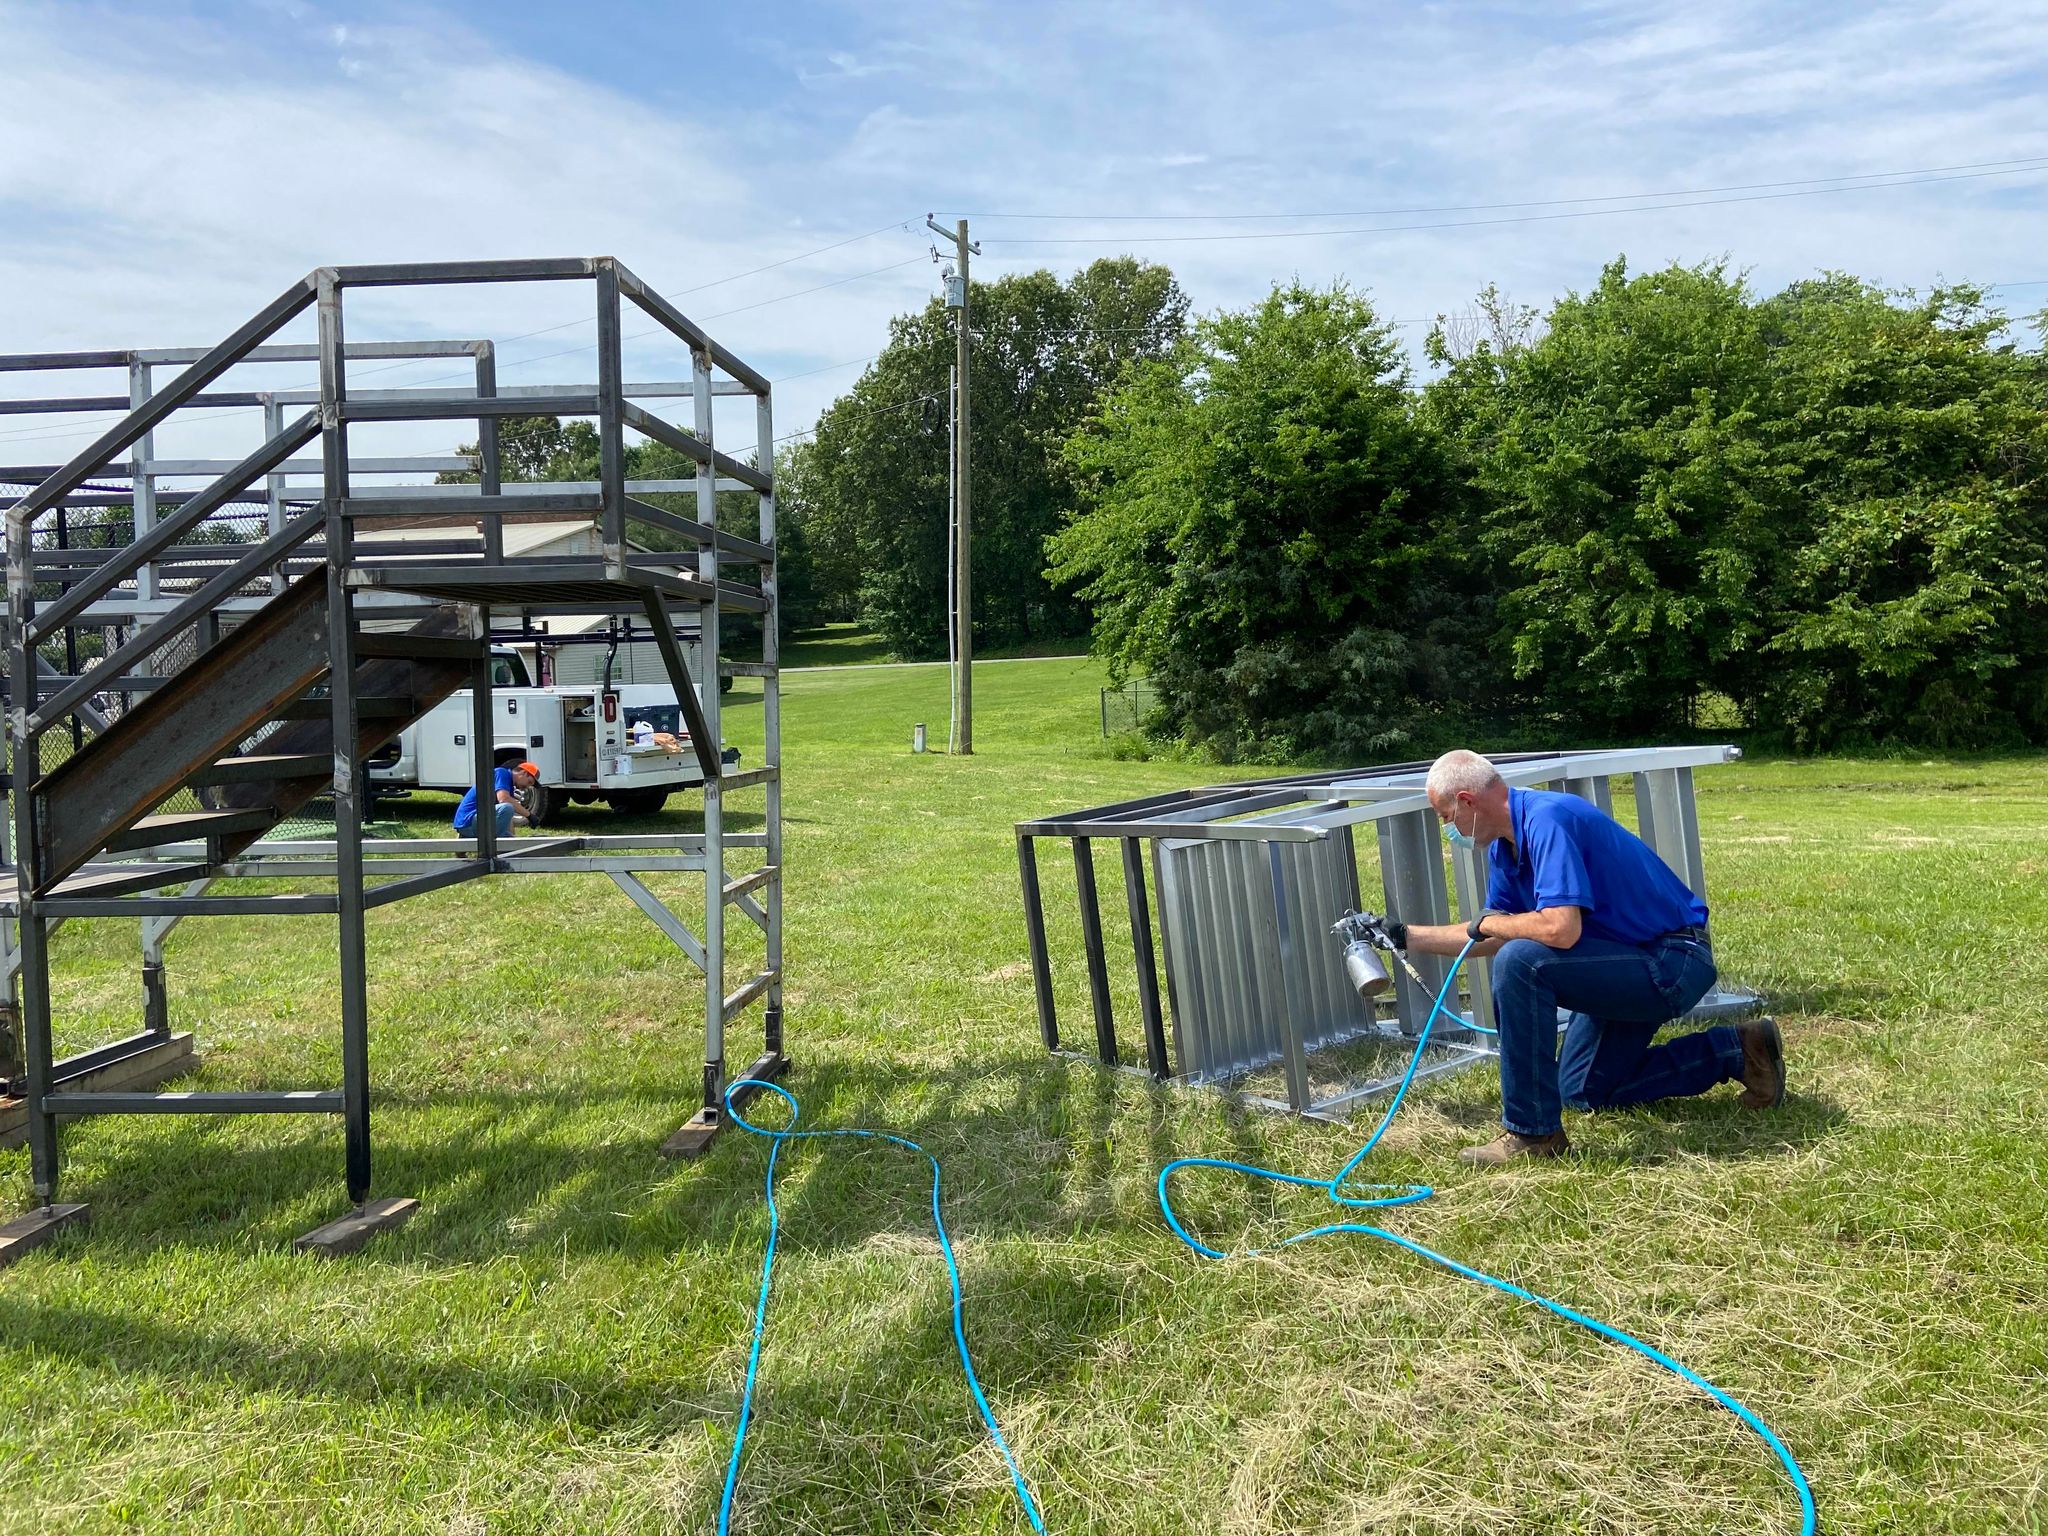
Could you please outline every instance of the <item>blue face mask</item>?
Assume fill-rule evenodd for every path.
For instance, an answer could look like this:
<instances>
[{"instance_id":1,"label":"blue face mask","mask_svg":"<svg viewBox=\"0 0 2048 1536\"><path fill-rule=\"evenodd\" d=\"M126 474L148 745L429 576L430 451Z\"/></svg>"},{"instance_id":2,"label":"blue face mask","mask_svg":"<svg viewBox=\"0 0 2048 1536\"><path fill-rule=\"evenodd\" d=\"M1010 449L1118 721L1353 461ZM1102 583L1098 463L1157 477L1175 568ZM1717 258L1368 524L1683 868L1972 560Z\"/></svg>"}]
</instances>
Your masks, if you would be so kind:
<instances>
[{"instance_id":1,"label":"blue face mask","mask_svg":"<svg viewBox=\"0 0 2048 1536\"><path fill-rule=\"evenodd\" d=\"M1443 831L1446 840L1455 848L1462 850L1470 850L1476 845L1472 835L1463 831L1456 825L1454 808L1454 819L1444 824Z\"/></svg>"}]
</instances>

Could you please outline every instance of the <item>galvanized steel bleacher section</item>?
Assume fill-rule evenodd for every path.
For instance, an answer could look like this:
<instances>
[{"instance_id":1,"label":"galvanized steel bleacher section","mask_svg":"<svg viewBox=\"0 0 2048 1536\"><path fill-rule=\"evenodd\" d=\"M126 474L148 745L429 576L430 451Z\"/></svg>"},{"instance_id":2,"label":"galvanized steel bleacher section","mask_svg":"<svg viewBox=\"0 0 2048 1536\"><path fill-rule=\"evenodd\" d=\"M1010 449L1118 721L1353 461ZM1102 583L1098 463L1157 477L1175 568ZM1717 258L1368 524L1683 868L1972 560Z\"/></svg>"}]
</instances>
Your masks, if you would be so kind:
<instances>
[{"instance_id":1,"label":"galvanized steel bleacher section","mask_svg":"<svg viewBox=\"0 0 2048 1536\"><path fill-rule=\"evenodd\" d=\"M1315 1117L1341 1118L1358 1102L1393 1089L1399 1080L1376 1041L1411 1051L1450 963L1437 957L1411 956L1428 992L1398 967L1382 1008L1366 1002L1346 980L1332 924L1341 913L1370 906L1419 924L1467 921L1484 907L1485 850L1448 850L1424 793L1427 762L1193 788L1017 824L1017 850L1038 1020L1046 1049L1063 1050L1037 849L1041 840L1069 841L1097 1060L1123 1066L1095 864L1095 845L1114 842L1119 853L1145 1070L1157 1080L1232 1087L1247 1104ZM1707 894L1692 771L1740 757L1729 745L1499 755L1492 759L1510 785L1576 793L1613 815L1612 778L1631 779L1640 834L1703 901ZM1439 1021L1419 1077L1454 1071L1495 1057L1487 1037L1471 1028L1494 1023L1487 961L1466 964L1455 1017ZM1732 1017L1755 1010L1760 999L1723 981L1688 1018ZM1382 890L1368 901L1361 883L1361 827L1374 836ZM1164 994L1154 939L1154 911L1164 959Z\"/></svg>"},{"instance_id":2,"label":"galvanized steel bleacher section","mask_svg":"<svg viewBox=\"0 0 2048 1536\"><path fill-rule=\"evenodd\" d=\"M493 874L602 872L702 971L702 1070L679 1094L694 1112L663 1150L699 1151L722 1123L727 1027L759 1005L763 1047L743 1075L771 1079L783 1073L782 844L771 385L612 257L323 268L306 275L215 348L0 355L0 374L114 372L119 392L0 399L0 417L125 413L68 463L0 465L0 493L19 496L6 513L8 711L0 1004L19 1025L21 1068L9 1085L25 1109L34 1194L50 1222L84 1214L57 1204L60 1117L117 1113L332 1113L342 1117L346 1192L356 1212L310 1246L336 1252L411 1212L411 1201L371 1202L366 911ZM703 831L525 837L501 844L489 809L497 757L488 655L493 615L515 614L524 628L543 615L612 614L643 622L661 649L703 777ZM342 1083L241 1092L84 1091L122 1064L162 1053L170 1042L163 942L186 917L329 913L338 919ZM367 289L587 283L595 298L595 379L501 390L491 341L345 341L347 298ZM365 839L365 759L460 687L472 688L475 777L483 807L475 839ZM77 917L133 917L141 927L142 1030L59 1060L52 1054L51 939L63 921ZM512 415L591 419L599 432L599 480L506 486L498 424ZM156 457L154 436L186 412L262 411L262 442L239 460ZM350 430L399 421L474 427L477 455L352 455ZM735 772L722 761L719 676L761 679L765 759ZM621 311L629 304L692 358L688 379L637 383L624 377ZM595 555L527 560L505 552L506 518L588 519L599 532ZM350 366L445 357L459 362L459 388L351 389ZM627 432L673 447L697 465L688 481L628 481ZM762 930L761 967L729 991L725 916L731 908ZM225 374L268 365L317 365L318 388L211 389ZM720 617L734 611L760 615L761 661L720 663ZM703 908L686 921L641 876L678 870L702 876ZM716 447L716 402L727 395L752 399L739 454ZM718 495L740 490L758 502L756 538L719 528ZM728 831L724 797L748 789L765 796L759 831ZM405 520L452 523L445 538L376 539ZM694 517L643 500L658 492L694 495ZM271 340L311 311L316 342ZM688 401L688 429L653 413L662 399ZM694 676L677 628L695 632L701 676ZM304 819L315 796L332 796L332 821ZM466 484L417 483L449 469L473 473ZM249 891L244 881L282 877L295 887Z\"/></svg>"}]
</instances>

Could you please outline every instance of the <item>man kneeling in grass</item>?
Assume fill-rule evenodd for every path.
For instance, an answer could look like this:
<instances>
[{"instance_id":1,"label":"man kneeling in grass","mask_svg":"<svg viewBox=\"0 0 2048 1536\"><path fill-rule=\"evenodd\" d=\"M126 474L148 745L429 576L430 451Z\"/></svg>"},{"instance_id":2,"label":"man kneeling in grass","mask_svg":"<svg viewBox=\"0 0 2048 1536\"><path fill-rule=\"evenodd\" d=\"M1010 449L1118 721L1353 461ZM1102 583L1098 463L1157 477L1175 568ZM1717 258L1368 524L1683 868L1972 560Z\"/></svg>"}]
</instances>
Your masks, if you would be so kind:
<instances>
[{"instance_id":1,"label":"man kneeling in grass","mask_svg":"<svg viewBox=\"0 0 2048 1536\"><path fill-rule=\"evenodd\" d=\"M531 762L521 762L510 767L500 766L494 770L494 811L496 819L496 834L500 839L513 836L514 817L521 810L521 798L530 794L538 779L539 767ZM454 815L452 828L459 836L475 838L479 798L473 785L467 790Z\"/></svg>"},{"instance_id":2,"label":"man kneeling in grass","mask_svg":"<svg viewBox=\"0 0 2048 1536\"><path fill-rule=\"evenodd\" d=\"M1780 1034L1771 1018L1705 1028L1653 1045L1659 1027L1689 1011L1716 980L1706 906L1639 837L1579 796L1509 787L1485 757L1460 749L1438 758L1427 776L1426 795L1455 847L1486 846L1489 866L1486 910L1465 927L1408 925L1391 918L1383 926L1396 947L1433 955L1456 955L1471 938L1474 956L1491 957L1505 1132L1488 1145L1464 1149L1460 1160L1483 1167L1569 1151L1560 1113L1564 1104L1581 1111L1701 1094L1723 1081L1742 1082L1745 1107L1772 1108L1783 1100L1785 1077ZM1571 1012L1561 1055L1556 1046L1558 1008Z\"/></svg>"}]
</instances>

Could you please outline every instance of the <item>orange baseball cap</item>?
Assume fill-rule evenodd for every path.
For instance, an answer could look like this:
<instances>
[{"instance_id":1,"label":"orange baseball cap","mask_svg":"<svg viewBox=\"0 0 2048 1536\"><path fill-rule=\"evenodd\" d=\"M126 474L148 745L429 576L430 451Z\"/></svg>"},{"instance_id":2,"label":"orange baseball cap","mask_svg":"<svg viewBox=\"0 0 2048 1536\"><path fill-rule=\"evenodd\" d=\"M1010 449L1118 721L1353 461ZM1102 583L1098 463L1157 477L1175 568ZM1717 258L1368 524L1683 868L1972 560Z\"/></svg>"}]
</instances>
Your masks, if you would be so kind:
<instances>
[{"instance_id":1,"label":"orange baseball cap","mask_svg":"<svg viewBox=\"0 0 2048 1536\"><path fill-rule=\"evenodd\" d=\"M530 761L523 761L514 765L516 771L524 773L536 779L540 778L540 771L538 765Z\"/></svg>"}]
</instances>

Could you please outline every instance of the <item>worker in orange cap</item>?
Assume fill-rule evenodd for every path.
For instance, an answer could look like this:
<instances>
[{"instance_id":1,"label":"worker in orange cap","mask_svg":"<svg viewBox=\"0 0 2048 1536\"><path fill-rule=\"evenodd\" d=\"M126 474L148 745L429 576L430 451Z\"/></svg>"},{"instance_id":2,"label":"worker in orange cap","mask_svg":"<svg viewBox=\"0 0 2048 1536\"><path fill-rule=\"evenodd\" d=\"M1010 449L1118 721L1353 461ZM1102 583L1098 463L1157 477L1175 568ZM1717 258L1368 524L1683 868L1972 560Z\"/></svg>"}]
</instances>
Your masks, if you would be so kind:
<instances>
[{"instance_id":1,"label":"worker in orange cap","mask_svg":"<svg viewBox=\"0 0 2048 1536\"><path fill-rule=\"evenodd\" d=\"M539 769L533 762L523 761L510 766L499 765L494 773L495 808L497 836L502 839L513 836L513 822L522 798L530 793L538 781ZM473 785L466 792L453 818L453 827L458 836L475 837L479 798Z\"/></svg>"}]
</instances>

